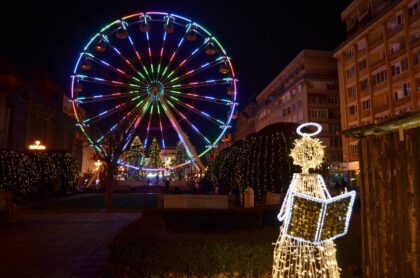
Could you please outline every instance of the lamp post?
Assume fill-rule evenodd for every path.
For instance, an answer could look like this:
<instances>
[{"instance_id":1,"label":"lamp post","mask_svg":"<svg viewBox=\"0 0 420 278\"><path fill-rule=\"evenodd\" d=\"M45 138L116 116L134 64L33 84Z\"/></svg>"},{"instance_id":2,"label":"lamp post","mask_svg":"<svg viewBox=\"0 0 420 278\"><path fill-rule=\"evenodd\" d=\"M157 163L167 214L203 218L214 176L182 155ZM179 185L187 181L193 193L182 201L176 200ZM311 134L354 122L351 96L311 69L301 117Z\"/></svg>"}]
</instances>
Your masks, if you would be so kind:
<instances>
[{"instance_id":1,"label":"lamp post","mask_svg":"<svg viewBox=\"0 0 420 278\"><path fill-rule=\"evenodd\" d=\"M29 145L29 149L32 150L46 150L46 146L41 144L41 143L38 139L37 141L36 139L35 144L31 145Z\"/></svg>"}]
</instances>

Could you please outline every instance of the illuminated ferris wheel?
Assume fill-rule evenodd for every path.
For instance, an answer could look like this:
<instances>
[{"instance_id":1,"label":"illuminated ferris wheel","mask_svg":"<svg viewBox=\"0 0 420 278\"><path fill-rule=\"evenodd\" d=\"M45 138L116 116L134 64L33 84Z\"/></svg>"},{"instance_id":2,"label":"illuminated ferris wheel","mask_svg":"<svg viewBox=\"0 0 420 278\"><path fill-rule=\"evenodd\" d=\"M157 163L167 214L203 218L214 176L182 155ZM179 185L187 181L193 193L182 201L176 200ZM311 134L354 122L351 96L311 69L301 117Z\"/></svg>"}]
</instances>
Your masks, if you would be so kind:
<instances>
[{"instance_id":1,"label":"illuminated ferris wheel","mask_svg":"<svg viewBox=\"0 0 420 278\"><path fill-rule=\"evenodd\" d=\"M72 104L80 127L91 145L100 148L105 139L118 129L123 130L128 135L127 146L136 134L141 139L144 149L148 148L153 138L157 139L161 149L173 148L179 140L184 147L188 156L187 160L170 167L175 168L191 163L203 169L203 164L200 158L217 145L231 126L231 121L236 117L237 81L231 60L217 38L201 25L184 17L161 12L148 12L129 15L110 23L93 36L84 48L75 65L71 85ZM154 169L143 168L143 170L162 170L162 168Z\"/></svg>"}]
</instances>

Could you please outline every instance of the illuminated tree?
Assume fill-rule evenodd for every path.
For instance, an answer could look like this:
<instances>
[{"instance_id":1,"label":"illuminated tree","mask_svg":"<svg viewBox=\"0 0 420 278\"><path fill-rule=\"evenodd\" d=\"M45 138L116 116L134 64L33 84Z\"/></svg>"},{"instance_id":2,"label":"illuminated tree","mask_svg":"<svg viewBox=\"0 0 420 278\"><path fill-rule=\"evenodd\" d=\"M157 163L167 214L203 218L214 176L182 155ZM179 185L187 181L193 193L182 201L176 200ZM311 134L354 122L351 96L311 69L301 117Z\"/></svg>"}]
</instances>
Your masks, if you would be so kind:
<instances>
[{"instance_id":1,"label":"illuminated tree","mask_svg":"<svg viewBox=\"0 0 420 278\"><path fill-rule=\"evenodd\" d=\"M128 164L134 166L139 167L143 164L144 160L144 152L142 143L138 136L135 136L127 152L127 156L126 159ZM141 170L137 170L129 167L127 170L128 178L131 180L140 180L141 172Z\"/></svg>"},{"instance_id":2,"label":"illuminated tree","mask_svg":"<svg viewBox=\"0 0 420 278\"><path fill-rule=\"evenodd\" d=\"M148 159L147 166L151 168L158 168L162 166L162 164L161 159L159 154L160 152L160 148L157 139L154 137L148 151Z\"/></svg>"},{"instance_id":3,"label":"illuminated tree","mask_svg":"<svg viewBox=\"0 0 420 278\"><path fill-rule=\"evenodd\" d=\"M189 160L189 158L186 151L184 146L181 141L178 141L176 149L175 158L174 164L177 165L183 163L188 160ZM182 180L184 178L185 174L185 165L184 167L180 167L175 169L174 176L174 178L178 180Z\"/></svg>"}]
</instances>

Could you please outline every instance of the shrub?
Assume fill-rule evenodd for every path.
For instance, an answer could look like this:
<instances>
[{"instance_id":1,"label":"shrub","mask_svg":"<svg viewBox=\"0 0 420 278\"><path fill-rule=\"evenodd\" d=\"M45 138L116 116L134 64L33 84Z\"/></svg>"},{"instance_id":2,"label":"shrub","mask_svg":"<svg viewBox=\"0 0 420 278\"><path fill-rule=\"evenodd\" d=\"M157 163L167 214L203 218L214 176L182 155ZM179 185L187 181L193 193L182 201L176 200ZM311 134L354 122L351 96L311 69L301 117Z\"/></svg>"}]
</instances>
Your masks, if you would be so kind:
<instances>
[{"instance_id":1,"label":"shrub","mask_svg":"<svg viewBox=\"0 0 420 278\"><path fill-rule=\"evenodd\" d=\"M278 235L278 229L272 228L255 229L246 231L201 233L196 232L186 233L165 230L164 222L158 217L146 217L126 227L110 244L110 269L112 277L270 277L273 252L272 244Z\"/></svg>"}]
</instances>

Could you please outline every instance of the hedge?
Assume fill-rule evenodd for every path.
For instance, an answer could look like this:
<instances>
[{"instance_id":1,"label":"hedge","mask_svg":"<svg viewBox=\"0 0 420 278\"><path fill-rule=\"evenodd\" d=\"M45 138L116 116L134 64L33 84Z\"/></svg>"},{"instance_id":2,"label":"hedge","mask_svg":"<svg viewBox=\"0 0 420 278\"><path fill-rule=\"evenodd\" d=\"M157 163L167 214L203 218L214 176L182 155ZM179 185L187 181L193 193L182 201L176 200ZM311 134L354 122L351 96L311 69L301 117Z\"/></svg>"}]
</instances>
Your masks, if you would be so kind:
<instances>
[{"instance_id":1,"label":"hedge","mask_svg":"<svg viewBox=\"0 0 420 278\"><path fill-rule=\"evenodd\" d=\"M155 217L146 217L130 225L121 232L110 244L110 273L112 277L271 277L271 270L273 255L273 243L278 235L278 228L266 228L228 232L214 231L205 233L193 232L186 233L166 230L164 222L160 219Z\"/></svg>"}]
</instances>

